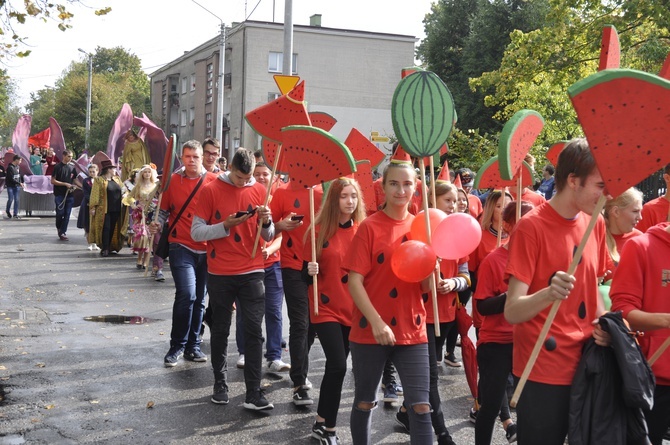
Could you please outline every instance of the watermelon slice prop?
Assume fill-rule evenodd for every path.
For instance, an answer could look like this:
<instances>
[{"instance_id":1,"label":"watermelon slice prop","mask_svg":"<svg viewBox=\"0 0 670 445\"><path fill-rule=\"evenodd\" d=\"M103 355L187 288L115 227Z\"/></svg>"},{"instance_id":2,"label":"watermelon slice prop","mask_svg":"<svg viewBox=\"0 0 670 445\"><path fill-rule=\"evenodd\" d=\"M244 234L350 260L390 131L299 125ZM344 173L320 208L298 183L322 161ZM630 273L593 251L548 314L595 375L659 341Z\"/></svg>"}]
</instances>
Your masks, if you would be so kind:
<instances>
[{"instance_id":1,"label":"watermelon slice prop","mask_svg":"<svg viewBox=\"0 0 670 445\"><path fill-rule=\"evenodd\" d=\"M618 34L615 27L612 25L605 25L603 30L598 71L609 69L615 69L620 67L620 44Z\"/></svg>"},{"instance_id":2,"label":"watermelon slice prop","mask_svg":"<svg viewBox=\"0 0 670 445\"><path fill-rule=\"evenodd\" d=\"M599 215L606 202L606 193L616 197L662 167L670 158L670 115L663 110L670 101L670 81L659 76L629 69L614 69L599 72L577 82L568 88L568 92L587 139L598 169L606 186L606 190L596 204L593 215ZM560 305L560 301L555 301L552 306L510 404L515 407ZM593 216L569 267L567 273L572 275L580 261L583 249L598 218Z\"/></svg>"},{"instance_id":3,"label":"watermelon slice prop","mask_svg":"<svg viewBox=\"0 0 670 445\"><path fill-rule=\"evenodd\" d=\"M525 157L541 132L544 126L544 120L540 114L533 110L524 109L517 112L511 118L504 126L500 136L498 155L501 175L503 179L510 180L516 175L520 168Z\"/></svg>"},{"instance_id":4,"label":"watermelon slice prop","mask_svg":"<svg viewBox=\"0 0 670 445\"><path fill-rule=\"evenodd\" d=\"M385 159L385 154L363 134L355 128L352 128L344 143L349 149L356 160L356 161L369 160L372 168L377 166Z\"/></svg>"},{"instance_id":5,"label":"watermelon slice prop","mask_svg":"<svg viewBox=\"0 0 670 445\"><path fill-rule=\"evenodd\" d=\"M660 72L659 71L659 76L665 79L666 79L670 80L670 53L669 53L665 60Z\"/></svg>"},{"instance_id":6,"label":"watermelon slice prop","mask_svg":"<svg viewBox=\"0 0 670 445\"><path fill-rule=\"evenodd\" d=\"M440 151L441 147L445 144L452 130L456 117L453 98L446 84L434 73L429 71L418 70L401 79L394 93L391 106L393 127L399 142L409 154L419 158L420 164L420 171L425 172L425 157L431 157ZM430 281L435 321L435 335L440 337L436 281L439 277L432 273ZM428 207L428 196L424 189L422 195L428 245L432 243L431 231ZM431 181L431 194L434 194L434 181Z\"/></svg>"},{"instance_id":7,"label":"watermelon slice prop","mask_svg":"<svg viewBox=\"0 0 670 445\"><path fill-rule=\"evenodd\" d=\"M310 112L309 116L311 123L311 125L322 129L326 131L330 131L338 121L335 118L329 114L324 112Z\"/></svg>"},{"instance_id":8,"label":"watermelon slice prop","mask_svg":"<svg viewBox=\"0 0 670 445\"><path fill-rule=\"evenodd\" d=\"M372 175L372 167L369 160L356 161L356 171L353 176L359 185L367 214L371 214L377 210L376 205L376 197L374 189L374 183Z\"/></svg>"},{"instance_id":9,"label":"watermelon slice prop","mask_svg":"<svg viewBox=\"0 0 670 445\"><path fill-rule=\"evenodd\" d=\"M174 168L178 141L177 135L173 133L168 142L162 168L162 175L158 191L159 196L153 220L154 223L158 221L159 211L163 195L168 188ZM149 270L148 265L151 255L145 255L144 262L144 276L146 279ZM153 247L153 243L155 234L152 233L148 245Z\"/></svg>"},{"instance_id":10,"label":"watermelon slice prop","mask_svg":"<svg viewBox=\"0 0 670 445\"><path fill-rule=\"evenodd\" d=\"M309 200L311 221L315 221L314 208L314 186L342 177L350 175L356 171L356 163L349 149L341 142L329 133L317 127L296 125L283 128L284 165L294 185L309 189ZM317 276L313 276L313 285L314 313L318 317L318 289ZM315 228L313 223L310 232L312 261L316 261L316 251Z\"/></svg>"},{"instance_id":11,"label":"watermelon slice prop","mask_svg":"<svg viewBox=\"0 0 670 445\"><path fill-rule=\"evenodd\" d=\"M494 156L484 163L477 173L473 185L474 189L485 188L503 189L507 187L512 187L516 185L519 178L522 178L522 186L533 186L532 170L529 164L523 161L522 167L511 180L503 179L500 173L499 166L498 156Z\"/></svg>"},{"instance_id":12,"label":"watermelon slice prop","mask_svg":"<svg viewBox=\"0 0 670 445\"><path fill-rule=\"evenodd\" d=\"M557 166L560 153L565 147L569 141L562 140L555 143L550 147L545 155L549 161L554 167Z\"/></svg>"}]
</instances>

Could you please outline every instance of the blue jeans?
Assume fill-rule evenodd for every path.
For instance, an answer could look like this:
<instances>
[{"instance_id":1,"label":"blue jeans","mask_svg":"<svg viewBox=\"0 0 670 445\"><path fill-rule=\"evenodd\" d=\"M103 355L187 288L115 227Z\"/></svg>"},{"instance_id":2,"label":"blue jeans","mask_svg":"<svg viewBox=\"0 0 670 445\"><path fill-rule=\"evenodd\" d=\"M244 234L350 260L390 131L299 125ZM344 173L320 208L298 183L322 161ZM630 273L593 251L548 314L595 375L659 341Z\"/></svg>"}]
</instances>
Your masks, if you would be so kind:
<instances>
[{"instance_id":1,"label":"blue jeans","mask_svg":"<svg viewBox=\"0 0 670 445\"><path fill-rule=\"evenodd\" d=\"M242 303L238 310L244 319L244 334L246 348L244 374L247 393L256 392L260 387L262 372L262 324L265 308L265 299L263 279L264 275L261 271L253 273L226 276L209 274L208 291L212 313L211 332L211 360L215 381L227 381L227 356L228 340L232 318L233 302L238 298Z\"/></svg>"},{"instance_id":2,"label":"blue jeans","mask_svg":"<svg viewBox=\"0 0 670 445\"><path fill-rule=\"evenodd\" d=\"M57 230L59 235L66 234L68 227L71 212L74 202L74 196L71 194L67 194L67 199L65 195L61 196L54 196L55 200L56 210L56 219L55 221Z\"/></svg>"},{"instance_id":3,"label":"blue jeans","mask_svg":"<svg viewBox=\"0 0 670 445\"><path fill-rule=\"evenodd\" d=\"M430 413L418 414L412 407L421 404L429 405L429 352L427 343L411 345L393 346L384 346L377 344L362 344L350 342L355 384L355 393L350 422L353 445L368 445L372 443L371 434L371 420L372 410L365 410L358 407L359 403L376 403L379 385L384 367L387 359L391 359L397 370L403 385L405 404L408 408L408 412L410 423L410 444L415 445L433 445L433 436Z\"/></svg>"},{"instance_id":4,"label":"blue jeans","mask_svg":"<svg viewBox=\"0 0 670 445\"><path fill-rule=\"evenodd\" d=\"M11 206L13 201L14 212L12 216L17 216L19 211L19 199L21 186L13 186L11 187L7 187L8 198L6 206L6 213L10 213Z\"/></svg>"},{"instance_id":5,"label":"blue jeans","mask_svg":"<svg viewBox=\"0 0 670 445\"><path fill-rule=\"evenodd\" d=\"M283 295L283 284L280 263L276 262L269 267L265 269L264 281L265 289L265 314L266 336L266 352L265 357L268 362L281 359L282 350L281 350L283 319L282 313ZM245 354L244 329L244 323L240 306L241 303L238 297L236 301L237 310L236 313L236 341L239 354Z\"/></svg>"},{"instance_id":6,"label":"blue jeans","mask_svg":"<svg viewBox=\"0 0 670 445\"><path fill-rule=\"evenodd\" d=\"M205 305L204 301L207 281L207 265L205 253L199 254L192 251L180 244L170 242L169 249L169 255L170 267L176 290L173 311L171 339L170 344L171 348L185 348L189 350L199 348L201 340L199 336L201 329Z\"/></svg>"}]
</instances>

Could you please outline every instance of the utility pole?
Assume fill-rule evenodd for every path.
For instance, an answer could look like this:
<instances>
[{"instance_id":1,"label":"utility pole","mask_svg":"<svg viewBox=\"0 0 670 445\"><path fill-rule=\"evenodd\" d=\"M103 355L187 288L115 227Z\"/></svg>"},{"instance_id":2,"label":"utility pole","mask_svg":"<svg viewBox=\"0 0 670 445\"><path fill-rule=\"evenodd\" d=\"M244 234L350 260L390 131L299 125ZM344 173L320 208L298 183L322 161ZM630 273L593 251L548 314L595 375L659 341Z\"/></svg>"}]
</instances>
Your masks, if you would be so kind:
<instances>
[{"instance_id":1,"label":"utility pole","mask_svg":"<svg viewBox=\"0 0 670 445\"><path fill-rule=\"evenodd\" d=\"M85 149L88 153L89 148L90 132L91 106L92 80L92 61L93 55L80 48L77 50L87 55L88 59L88 80L87 103L86 117L85 134Z\"/></svg>"},{"instance_id":2,"label":"utility pole","mask_svg":"<svg viewBox=\"0 0 670 445\"><path fill-rule=\"evenodd\" d=\"M292 61L293 35L292 0L285 0L285 10L283 50L283 57L282 74L288 76L292 75Z\"/></svg>"}]
</instances>

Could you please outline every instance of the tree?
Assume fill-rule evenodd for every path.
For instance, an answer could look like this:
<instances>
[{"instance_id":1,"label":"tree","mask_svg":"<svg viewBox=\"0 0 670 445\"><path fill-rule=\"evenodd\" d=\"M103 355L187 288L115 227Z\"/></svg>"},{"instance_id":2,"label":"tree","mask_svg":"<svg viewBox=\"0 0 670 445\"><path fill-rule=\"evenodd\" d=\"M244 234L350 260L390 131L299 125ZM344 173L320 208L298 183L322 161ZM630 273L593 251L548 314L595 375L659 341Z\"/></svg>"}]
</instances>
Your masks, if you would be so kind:
<instances>
[{"instance_id":1,"label":"tree","mask_svg":"<svg viewBox=\"0 0 670 445\"><path fill-rule=\"evenodd\" d=\"M0 70L0 146L11 146L13 132L17 121L21 114L19 109L16 105L15 96L15 86L6 74L6 69Z\"/></svg>"},{"instance_id":2,"label":"tree","mask_svg":"<svg viewBox=\"0 0 670 445\"><path fill-rule=\"evenodd\" d=\"M0 59L16 56L25 57L30 54L30 50L19 50L25 43L24 33L26 26L31 26L37 20L47 23L54 22L61 31L71 28L70 19L75 15L67 9L70 5L83 4L80 0L66 0L59 2L53 2L49 0L23 0L21 6L16 6L9 0L0 0ZM93 10L96 16L105 15L111 11L110 7Z\"/></svg>"}]
</instances>

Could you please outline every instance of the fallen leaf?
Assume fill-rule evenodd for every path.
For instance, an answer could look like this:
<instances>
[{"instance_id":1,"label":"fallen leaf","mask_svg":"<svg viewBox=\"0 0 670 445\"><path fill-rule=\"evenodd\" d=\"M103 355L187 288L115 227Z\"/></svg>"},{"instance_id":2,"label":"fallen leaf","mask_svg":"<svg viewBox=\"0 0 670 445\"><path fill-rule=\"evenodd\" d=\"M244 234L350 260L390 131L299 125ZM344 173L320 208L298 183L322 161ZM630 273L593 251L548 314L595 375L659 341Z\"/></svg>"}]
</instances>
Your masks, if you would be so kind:
<instances>
[{"instance_id":1,"label":"fallen leaf","mask_svg":"<svg viewBox=\"0 0 670 445\"><path fill-rule=\"evenodd\" d=\"M50 405L46 405L44 408L48 410L55 408L55 405L53 404L48 404Z\"/></svg>"},{"instance_id":2,"label":"fallen leaf","mask_svg":"<svg viewBox=\"0 0 670 445\"><path fill-rule=\"evenodd\" d=\"M34 366L41 368L44 368L46 366L45 363L38 363Z\"/></svg>"},{"instance_id":3,"label":"fallen leaf","mask_svg":"<svg viewBox=\"0 0 670 445\"><path fill-rule=\"evenodd\" d=\"M91 400L90 403L93 404L99 404L99 401L97 400Z\"/></svg>"},{"instance_id":4,"label":"fallen leaf","mask_svg":"<svg viewBox=\"0 0 670 445\"><path fill-rule=\"evenodd\" d=\"M134 292L134 289L129 289L129 292Z\"/></svg>"},{"instance_id":5,"label":"fallen leaf","mask_svg":"<svg viewBox=\"0 0 670 445\"><path fill-rule=\"evenodd\" d=\"M84 294L84 291L80 291L79 294L82 295Z\"/></svg>"},{"instance_id":6,"label":"fallen leaf","mask_svg":"<svg viewBox=\"0 0 670 445\"><path fill-rule=\"evenodd\" d=\"M2 365L0 365L0 370L5 370L7 369L6 366Z\"/></svg>"},{"instance_id":7,"label":"fallen leaf","mask_svg":"<svg viewBox=\"0 0 670 445\"><path fill-rule=\"evenodd\" d=\"M149 409L153 408L154 406L154 402L152 401L150 401L148 402L146 407Z\"/></svg>"}]
</instances>

